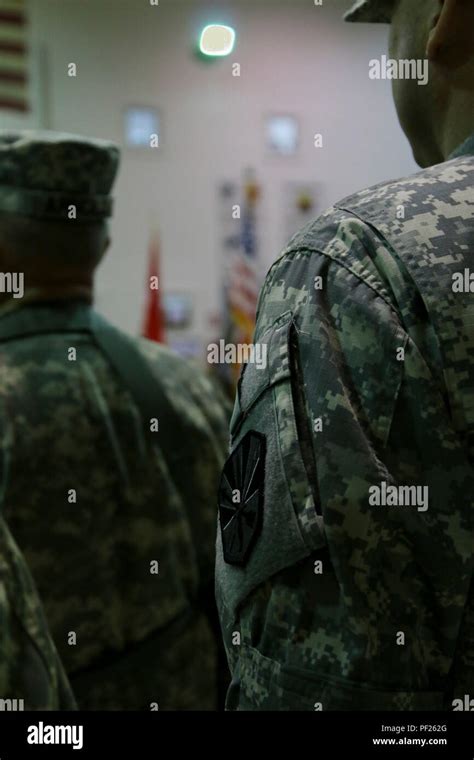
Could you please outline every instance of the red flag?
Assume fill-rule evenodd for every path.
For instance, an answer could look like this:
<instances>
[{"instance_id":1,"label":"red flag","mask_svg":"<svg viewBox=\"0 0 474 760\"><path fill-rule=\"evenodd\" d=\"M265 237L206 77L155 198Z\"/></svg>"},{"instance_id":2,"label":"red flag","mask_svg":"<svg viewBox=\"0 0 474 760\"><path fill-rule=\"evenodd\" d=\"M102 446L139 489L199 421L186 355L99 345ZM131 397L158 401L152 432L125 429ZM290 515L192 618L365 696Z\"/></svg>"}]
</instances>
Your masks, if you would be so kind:
<instances>
[{"instance_id":1,"label":"red flag","mask_svg":"<svg viewBox=\"0 0 474 760\"><path fill-rule=\"evenodd\" d=\"M159 242L158 237L155 233L150 240L149 253L149 273L147 285L147 292L143 328L142 335L150 340L161 343L165 343L164 317L161 305L159 274Z\"/></svg>"}]
</instances>

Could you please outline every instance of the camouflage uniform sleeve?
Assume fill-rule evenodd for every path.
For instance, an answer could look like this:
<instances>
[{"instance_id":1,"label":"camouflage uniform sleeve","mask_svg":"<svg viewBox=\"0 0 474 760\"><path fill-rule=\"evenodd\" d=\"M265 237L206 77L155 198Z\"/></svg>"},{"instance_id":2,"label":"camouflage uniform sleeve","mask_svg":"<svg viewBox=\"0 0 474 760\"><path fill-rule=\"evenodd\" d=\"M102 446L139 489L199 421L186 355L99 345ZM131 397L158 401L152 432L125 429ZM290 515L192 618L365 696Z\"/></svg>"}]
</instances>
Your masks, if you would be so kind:
<instances>
[{"instance_id":1,"label":"camouflage uniform sleeve","mask_svg":"<svg viewBox=\"0 0 474 760\"><path fill-rule=\"evenodd\" d=\"M0 700L3 710L73 710L76 706L68 681L49 633L39 598L25 562L4 521L0 518Z\"/></svg>"},{"instance_id":2,"label":"camouflage uniform sleeve","mask_svg":"<svg viewBox=\"0 0 474 760\"><path fill-rule=\"evenodd\" d=\"M225 470L242 493L259 456L264 462L259 481L252 479L252 489L261 491L260 516L255 495L247 508L247 524L233 544L250 550L243 563L228 563L223 554L231 552L222 510L217 562L217 594L227 653L233 676L227 704L230 709L440 709L449 690L449 674L469 586L472 539L467 516L474 477L461 444L453 429L440 378L434 375L435 360L427 360L405 328L395 307L376 274L364 277L346 262L332 258L326 251L303 247L288 251L272 268L261 295L255 341L267 345L268 359L265 372L247 364L241 378L231 425L232 453ZM221 503L227 496L221 485Z\"/></svg>"}]
</instances>

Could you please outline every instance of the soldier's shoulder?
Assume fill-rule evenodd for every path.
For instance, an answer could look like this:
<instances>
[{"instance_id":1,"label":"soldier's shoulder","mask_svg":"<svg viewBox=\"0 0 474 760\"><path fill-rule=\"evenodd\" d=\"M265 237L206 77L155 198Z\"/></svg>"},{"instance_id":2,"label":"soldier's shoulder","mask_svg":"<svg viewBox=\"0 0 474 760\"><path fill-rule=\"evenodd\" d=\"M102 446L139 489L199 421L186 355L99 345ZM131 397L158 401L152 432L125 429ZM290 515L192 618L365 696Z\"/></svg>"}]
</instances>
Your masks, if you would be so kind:
<instances>
[{"instance_id":1,"label":"soldier's shoulder","mask_svg":"<svg viewBox=\"0 0 474 760\"><path fill-rule=\"evenodd\" d=\"M182 357L166 346L147 339L142 337L134 338L135 345L138 350L147 361L153 373L159 382L166 385L171 380L173 380L176 392L186 393L190 389L192 389L194 384L202 382L204 373L200 367L193 361Z\"/></svg>"},{"instance_id":2,"label":"soldier's shoulder","mask_svg":"<svg viewBox=\"0 0 474 760\"><path fill-rule=\"evenodd\" d=\"M283 252L282 257L292 251L307 248L322 250L331 244L335 237L343 240L345 232L359 233L363 228L369 237L377 231L382 233L390 227L401 229L406 222L417 216L422 217L429 221L427 215L431 215L434 223L438 214L443 214L442 203L467 207L470 203L472 216L472 186L474 178L474 156L466 155L422 170L414 174L394 180L380 183L346 196L304 227L293 236Z\"/></svg>"},{"instance_id":3,"label":"soldier's shoulder","mask_svg":"<svg viewBox=\"0 0 474 760\"><path fill-rule=\"evenodd\" d=\"M225 406L225 401L216 384L197 361L183 358L164 345L140 337L134 339L136 347L147 361L156 380L161 386L167 398L183 421L187 420L190 425L202 427L204 419L215 428L226 429L226 420L227 410Z\"/></svg>"},{"instance_id":4,"label":"soldier's shoulder","mask_svg":"<svg viewBox=\"0 0 474 760\"><path fill-rule=\"evenodd\" d=\"M155 342L143 337L137 337L132 339L140 353L143 355L154 371L160 368L160 374L179 371L186 374L188 371L188 362L165 345L160 343Z\"/></svg>"},{"instance_id":5,"label":"soldier's shoulder","mask_svg":"<svg viewBox=\"0 0 474 760\"><path fill-rule=\"evenodd\" d=\"M396 245L402 236L414 245L417 231L423 228L423 236L429 238L439 234L439 226L449 227L451 218L472 219L472 188L474 177L474 156L463 156L426 169L409 176L375 185L347 196L310 222L294 235L270 269L262 293L262 301L270 290L283 281L290 283L308 282L319 267L317 254L329 259L340 269L348 270L383 298L390 300L385 284L381 262L384 257L382 249Z\"/></svg>"},{"instance_id":6,"label":"soldier's shoulder","mask_svg":"<svg viewBox=\"0 0 474 760\"><path fill-rule=\"evenodd\" d=\"M438 164L397 180L381 183L346 197L336 204L337 209L350 212L371 223L376 223L381 226L397 218L401 224L405 219L437 212L443 214L440 204L444 202L454 206L466 204L473 199L467 193L472 190L474 175L474 155L466 155Z\"/></svg>"}]
</instances>

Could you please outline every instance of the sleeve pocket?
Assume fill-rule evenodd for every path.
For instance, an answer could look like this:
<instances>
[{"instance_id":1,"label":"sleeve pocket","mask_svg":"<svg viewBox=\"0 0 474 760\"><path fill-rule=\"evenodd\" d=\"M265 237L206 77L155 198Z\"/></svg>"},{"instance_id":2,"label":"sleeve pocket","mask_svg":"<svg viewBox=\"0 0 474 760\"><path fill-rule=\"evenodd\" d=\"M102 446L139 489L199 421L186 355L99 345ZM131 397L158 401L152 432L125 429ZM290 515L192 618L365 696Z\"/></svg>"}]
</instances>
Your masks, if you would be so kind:
<instances>
[{"instance_id":1,"label":"sleeve pocket","mask_svg":"<svg viewBox=\"0 0 474 760\"><path fill-rule=\"evenodd\" d=\"M286 667L264 656L256 650L248 646L244 646L241 653L239 672L238 695L239 710L323 711L440 711L445 709L442 692L422 690L399 689L341 678L335 678L327 674Z\"/></svg>"}]
</instances>

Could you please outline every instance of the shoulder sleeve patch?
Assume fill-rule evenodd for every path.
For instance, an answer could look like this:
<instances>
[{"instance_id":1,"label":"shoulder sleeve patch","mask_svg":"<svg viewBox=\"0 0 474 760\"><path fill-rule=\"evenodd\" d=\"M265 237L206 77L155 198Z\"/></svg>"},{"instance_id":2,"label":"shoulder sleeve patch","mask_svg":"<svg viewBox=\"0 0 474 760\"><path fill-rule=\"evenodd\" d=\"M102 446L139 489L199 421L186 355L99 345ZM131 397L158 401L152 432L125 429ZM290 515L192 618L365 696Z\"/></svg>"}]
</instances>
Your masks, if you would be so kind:
<instances>
[{"instance_id":1,"label":"shoulder sleeve patch","mask_svg":"<svg viewBox=\"0 0 474 760\"><path fill-rule=\"evenodd\" d=\"M264 497L265 463L266 441L264 435L250 430L243 438L226 462L222 473L218 495L220 524L224 559L226 563L236 565L245 565L249 557L255 542L261 532Z\"/></svg>"}]
</instances>

